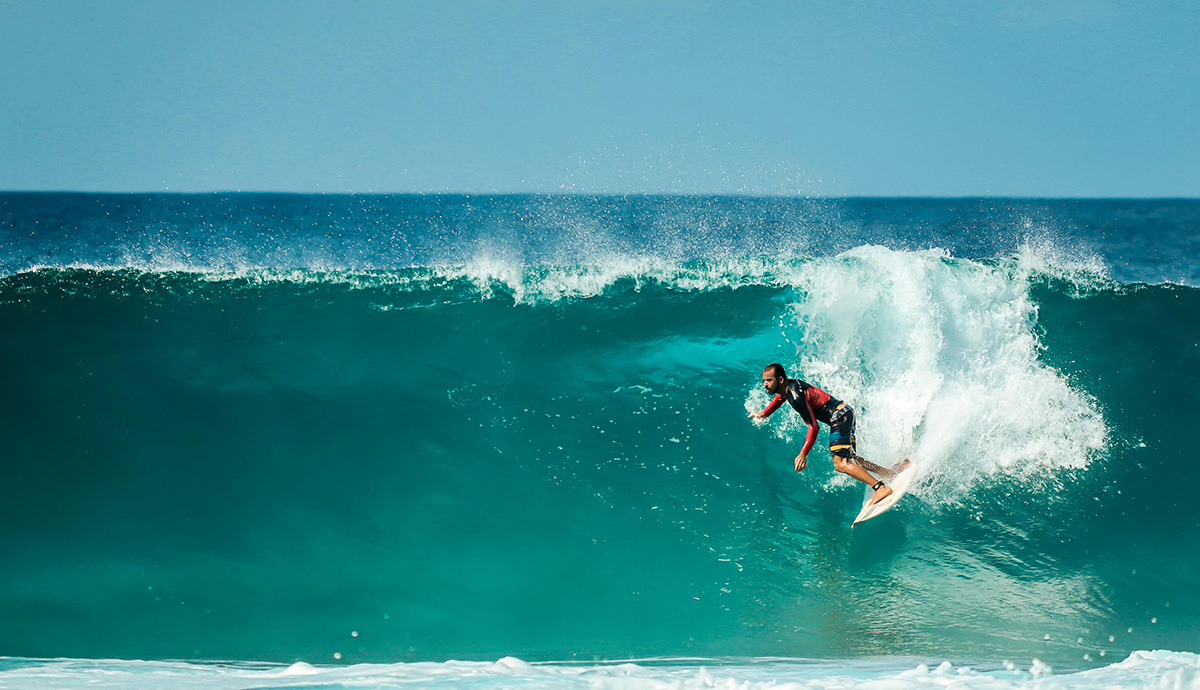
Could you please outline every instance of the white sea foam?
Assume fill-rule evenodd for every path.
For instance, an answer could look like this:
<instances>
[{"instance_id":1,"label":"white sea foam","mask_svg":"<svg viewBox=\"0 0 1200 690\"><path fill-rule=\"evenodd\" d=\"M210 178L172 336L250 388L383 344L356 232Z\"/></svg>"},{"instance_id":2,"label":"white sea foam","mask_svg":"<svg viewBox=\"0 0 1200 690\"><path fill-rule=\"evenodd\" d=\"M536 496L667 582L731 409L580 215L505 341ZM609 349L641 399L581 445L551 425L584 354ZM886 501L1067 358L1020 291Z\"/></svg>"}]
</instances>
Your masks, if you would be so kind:
<instances>
[{"instance_id":1,"label":"white sea foam","mask_svg":"<svg viewBox=\"0 0 1200 690\"><path fill-rule=\"evenodd\" d=\"M1037 308L1030 296L1030 272L1024 260L993 265L952 259L941 251L899 252L880 247L860 247L838 257L813 260L788 276L797 294L781 321L781 334L795 349L781 356L794 374L851 403L859 413L858 440L861 455L884 465L908 456L918 463L917 493L934 502L955 502L981 478L1001 473L1047 477L1046 469L1083 468L1104 449L1108 430L1093 400L1039 358L1040 345L1036 330ZM803 435L802 423L792 415L776 427L788 438Z\"/></svg>"},{"instance_id":2,"label":"white sea foam","mask_svg":"<svg viewBox=\"0 0 1200 690\"><path fill-rule=\"evenodd\" d=\"M481 688L580 688L622 690L685 690L695 688L827 690L908 690L955 688L959 690L1091 690L1098 687L1114 690L1150 688L1200 690L1200 656L1187 652L1137 651L1119 663L1081 671L1059 672L1035 658L1021 664L973 666L899 659L870 659L825 661L772 659L730 660L655 660L603 663L527 663L509 656L496 662L460 662L319 666L303 665L303 673L295 674L296 665L286 667L262 664L159 662L100 660L26 660L0 659L0 686L33 690L80 688L239 690L254 688Z\"/></svg>"},{"instance_id":3,"label":"white sea foam","mask_svg":"<svg viewBox=\"0 0 1200 690\"><path fill-rule=\"evenodd\" d=\"M1109 268L1098 255L1079 247L1064 248L1052 236L1042 233L1028 235L1019 246L1014 258L1018 274L1023 277L1043 276L1062 281L1073 285L1078 293L1085 293L1097 290L1112 288L1115 284L1109 276Z\"/></svg>"},{"instance_id":4,"label":"white sea foam","mask_svg":"<svg viewBox=\"0 0 1200 690\"><path fill-rule=\"evenodd\" d=\"M588 263L528 264L503 254L482 253L467 263L406 270L405 275L425 275L447 282L463 281L474 286L481 298L489 299L506 292L518 303L541 303L598 296L622 281L637 291L654 284L678 290L699 292L755 286L805 287L835 266L851 273L864 267L864 257L874 254L891 256L894 262L912 261L915 267L927 267L931 256L954 266L950 270L983 271L991 278L1009 277L1022 289L1035 277L1050 277L1077 284L1081 291L1113 287L1099 258L1068 253L1047 240L1023 245L1015 256L998 264L953 259L943 250L901 251L867 245L833 257L759 256L729 256L712 259L677 261L654 256L620 255L590 257ZM365 287L374 282L404 284L386 272L352 274L371 277L361 281ZM324 279L345 280L337 273L331 273ZM411 282L412 288L426 287L425 283ZM920 280L923 276L914 273L913 279Z\"/></svg>"}]
</instances>

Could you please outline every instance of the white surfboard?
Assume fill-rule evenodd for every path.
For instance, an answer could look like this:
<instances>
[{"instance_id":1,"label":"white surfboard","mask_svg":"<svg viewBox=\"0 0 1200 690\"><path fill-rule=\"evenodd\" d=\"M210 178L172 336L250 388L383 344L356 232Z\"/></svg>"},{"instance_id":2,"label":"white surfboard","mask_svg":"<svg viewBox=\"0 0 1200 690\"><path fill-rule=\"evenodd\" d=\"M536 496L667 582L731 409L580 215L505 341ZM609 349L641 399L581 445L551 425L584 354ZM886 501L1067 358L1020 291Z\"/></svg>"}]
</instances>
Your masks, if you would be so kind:
<instances>
[{"instance_id":1,"label":"white surfboard","mask_svg":"<svg viewBox=\"0 0 1200 690\"><path fill-rule=\"evenodd\" d=\"M868 486L862 509L853 522L853 526L884 513L897 503L905 494L914 478L916 467L914 463L897 474L885 483L893 489L892 493L875 504L869 504L874 492Z\"/></svg>"}]
</instances>

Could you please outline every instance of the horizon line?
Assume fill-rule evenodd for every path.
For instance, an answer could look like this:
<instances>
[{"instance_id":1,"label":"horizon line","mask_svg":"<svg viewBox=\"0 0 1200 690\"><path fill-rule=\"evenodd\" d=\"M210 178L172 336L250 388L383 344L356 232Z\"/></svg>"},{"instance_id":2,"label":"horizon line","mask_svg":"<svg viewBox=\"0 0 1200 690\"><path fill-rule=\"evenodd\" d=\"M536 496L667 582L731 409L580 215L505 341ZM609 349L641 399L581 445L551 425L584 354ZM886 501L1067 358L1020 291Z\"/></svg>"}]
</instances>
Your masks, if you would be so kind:
<instances>
[{"instance_id":1,"label":"horizon line","mask_svg":"<svg viewBox=\"0 0 1200 690\"><path fill-rule=\"evenodd\" d=\"M408 197L560 197L609 198L632 197L786 199L826 200L1017 200L1042 201L1200 201L1200 196L1128 196L998 195L992 194L970 195L900 195L890 194L818 195L732 192L582 192L576 191L528 192L414 191L389 192L244 190L182 191L165 190L149 191L35 190L12 189L0 191L0 195L161 196L231 196L235 195L280 196Z\"/></svg>"}]
</instances>

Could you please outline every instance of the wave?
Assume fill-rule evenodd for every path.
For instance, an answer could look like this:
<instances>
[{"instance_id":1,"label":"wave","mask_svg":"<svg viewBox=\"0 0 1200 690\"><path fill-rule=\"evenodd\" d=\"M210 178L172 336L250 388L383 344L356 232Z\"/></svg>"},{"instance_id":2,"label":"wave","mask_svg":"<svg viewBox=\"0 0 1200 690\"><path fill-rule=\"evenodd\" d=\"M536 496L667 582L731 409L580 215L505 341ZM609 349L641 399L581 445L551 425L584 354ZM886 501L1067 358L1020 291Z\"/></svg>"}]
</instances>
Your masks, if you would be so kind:
<instances>
[{"instance_id":1,"label":"wave","mask_svg":"<svg viewBox=\"0 0 1200 690\"><path fill-rule=\"evenodd\" d=\"M594 266L520 267L485 261L467 265L380 272L247 271L187 273L81 269L36 271L0 282L0 299L26 300L30 291L131 298L254 299L262 289L366 293L374 311L445 307L469 300L498 300L511 305L544 305L576 300L639 298L655 294L723 293L745 288L766 288L784 304L773 316L775 334L759 324L757 338L777 340L770 355L855 403L863 420L858 433L865 446L890 459L910 456L919 461L921 493L932 501L957 500L980 477L1004 473L1030 480L1043 469L1082 468L1106 449L1107 427L1093 398L1071 387L1064 375L1041 362L1033 285L1048 282L1073 296L1126 290L1098 273L1089 257L1074 262L1044 248L1027 247L1009 260L980 262L953 258L941 250L903 252L866 245L834 257L787 260L759 257L674 263L634 259ZM804 435L795 418L772 425L785 441ZM700 357L718 367L711 354L683 350L663 357ZM760 391L747 395L746 409L766 404ZM1037 416L1012 400L1039 400ZM693 363L678 361L672 365L695 368ZM732 362L745 358L728 352Z\"/></svg>"},{"instance_id":2,"label":"wave","mask_svg":"<svg viewBox=\"0 0 1200 690\"><path fill-rule=\"evenodd\" d=\"M863 246L831 255L547 264L480 262L371 271L255 270L187 272L66 268L21 272L0 280L0 356L9 393L0 405L8 478L0 487L0 571L16 595L0 600L0 648L19 654L175 658L406 660L686 655L824 657L927 654L948 658L1041 658L1052 664L1101 662L1139 649L1186 648L1194 642L1197 526L1181 486L1200 479L1190 457L1198 388L1194 331L1200 290L1118 283L1081 261L1033 246L1002 258L964 259L942 250ZM801 429L785 409L761 429L744 412L765 403L755 381L770 360L829 390L859 410L859 451L879 463L909 455L923 470L916 491L884 519L848 529L862 490L835 474L820 449L802 476L790 470Z\"/></svg>"},{"instance_id":3,"label":"wave","mask_svg":"<svg viewBox=\"0 0 1200 690\"><path fill-rule=\"evenodd\" d=\"M1063 470L1081 470L1111 454L1105 403L1074 381L1069 362L1047 358L1045 304L1090 316L1094 304L1184 300L1184 315L1195 309L1195 291L1189 288L1123 286L1110 280L1086 257L1074 261L1044 247L1027 247L1009 259L980 261L953 258L940 249L903 252L866 245L833 257L794 259L745 258L674 263L634 260L600 265L519 267L490 262L388 271L286 271L148 272L137 270L43 269L0 280L0 302L19 312L53 308L67 300L145 304L158 309L203 309L202 305L256 305L254 311L280 309L270 336L285 340L307 335L299 314L325 300L339 319L364 329L372 314L420 309L447 317L465 305L490 303L519 311L488 318L536 324L546 308L576 312L585 335L591 319L621 318L622 351L605 354L640 386L657 366L704 378L712 371L750 373L765 360L782 361L797 375L827 387L859 409L861 444L889 462L902 457L917 459L921 479L915 493L934 505L958 503L985 477L1002 477L1039 487L1049 497L1062 489ZM671 334L637 321L663 319L675 301L713 304L734 326L699 317L680 320ZM768 426L787 443L803 437L803 427L795 416L779 415ZM744 409L761 409L766 396L754 387L744 394ZM573 362L569 350L549 352L549 361ZM757 311L754 318L739 322L738 305ZM839 474L828 490L850 485ZM1070 330L1052 335L1075 345ZM484 331L495 327L487 319L476 325ZM630 382L611 380L614 389ZM167 351L184 344L166 342Z\"/></svg>"}]
</instances>

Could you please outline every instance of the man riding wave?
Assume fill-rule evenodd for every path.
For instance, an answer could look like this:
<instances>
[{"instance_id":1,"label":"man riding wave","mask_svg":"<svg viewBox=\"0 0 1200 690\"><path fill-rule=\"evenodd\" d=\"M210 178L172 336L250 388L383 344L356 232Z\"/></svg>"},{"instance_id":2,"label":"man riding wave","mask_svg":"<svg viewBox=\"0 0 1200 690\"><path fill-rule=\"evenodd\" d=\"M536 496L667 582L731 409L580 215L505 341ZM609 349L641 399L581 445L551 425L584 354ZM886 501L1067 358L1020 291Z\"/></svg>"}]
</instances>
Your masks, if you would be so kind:
<instances>
[{"instance_id":1,"label":"man riding wave","mask_svg":"<svg viewBox=\"0 0 1200 690\"><path fill-rule=\"evenodd\" d=\"M808 426L805 442L795 461L795 470L800 473L807 465L807 455L815 443L819 430L819 421L830 425L830 450L836 470L869 485L875 492L869 504L874 504L894 492L882 479L877 480L871 473L889 479L909 465L907 460L890 469L875 464L855 454L855 415L851 407L817 387L798 379L788 379L782 364L772 363L763 370L763 385L765 390L775 396L762 412L748 414L753 419L766 419L786 401L797 411Z\"/></svg>"}]
</instances>

